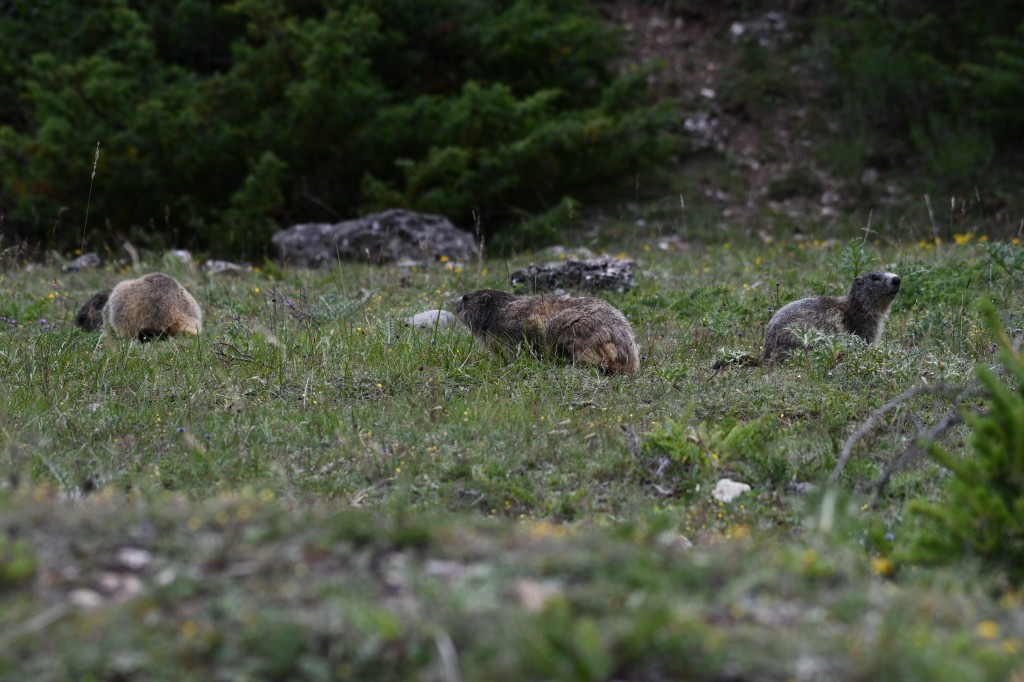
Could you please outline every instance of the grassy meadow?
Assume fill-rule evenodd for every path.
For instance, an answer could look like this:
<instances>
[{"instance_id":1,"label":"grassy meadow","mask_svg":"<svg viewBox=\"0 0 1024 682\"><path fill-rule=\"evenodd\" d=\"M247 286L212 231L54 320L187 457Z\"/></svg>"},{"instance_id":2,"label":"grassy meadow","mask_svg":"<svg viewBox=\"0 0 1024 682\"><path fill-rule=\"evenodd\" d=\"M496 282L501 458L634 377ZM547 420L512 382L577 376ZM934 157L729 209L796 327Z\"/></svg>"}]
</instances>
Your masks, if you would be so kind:
<instances>
[{"instance_id":1,"label":"grassy meadow","mask_svg":"<svg viewBox=\"0 0 1024 682\"><path fill-rule=\"evenodd\" d=\"M401 321L479 287L504 288L508 270L559 256L547 252L414 268L344 264L317 271L283 269L271 262L239 274L208 275L159 253L144 256L140 272L161 270L177 276L204 307L204 332L199 338L140 344L82 332L72 325L75 311L91 294L135 273L118 254L107 254L103 268L64 275L56 261L28 267L8 262L0 279L0 516L0 679L74 680L646 680L1017 679L1024 674L1024 625L1019 592L977 564L929 569L899 561L900 546L914 531L904 511L909 499L940 501L948 472L926 457L915 458L880 491L865 486L950 412L979 365L997 365L976 301L989 298L1010 330L1024 321L1024 248L968 232L943 241L908 233L843 239L688 239L678 229L629 226L590 246L637 260L635 290L605 296L632 320L644 360L640 373L622 378L523 357L502 360L482 352L464 328L419 330ZM827 338L780 368L711 368L716 360L757 352L771 311L803 295L844 293L855 274L878 269L896 271L904 280L880 344L869 348L855 338ZM932 386L873 419L837 471L846 440L885 403L922 383ZM749 484L753 490L728 504L710 496L715 482L726 477ZM943 445L958 457L971 457L965 426L944 432Z\"/></svg>"}]
</instances>

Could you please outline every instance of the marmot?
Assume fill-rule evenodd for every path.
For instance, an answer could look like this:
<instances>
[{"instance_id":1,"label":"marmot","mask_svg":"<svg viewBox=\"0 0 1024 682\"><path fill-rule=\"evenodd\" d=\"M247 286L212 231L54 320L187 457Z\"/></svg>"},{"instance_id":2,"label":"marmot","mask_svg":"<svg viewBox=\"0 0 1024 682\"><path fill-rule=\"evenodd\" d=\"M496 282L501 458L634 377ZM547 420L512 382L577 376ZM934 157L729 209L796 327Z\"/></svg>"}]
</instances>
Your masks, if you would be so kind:
<instances>
[{"instance_id":1,"label":"marmot","mask_svg":"<svg viewBox=\"0 0 1024 682\"><path fill-rule=\"evenodd\" d=\"M604 300L580 297L547 295L543 296L514 295L495 290L479 290L462 295L455 305L456 315L472 332L483 347L500 354L503 349L515 350L525 344L535 355L549 355L566 358L574 364L595 365L608 374L630 373L639 368L639 353L631 326L621 312Z\"/></svg>"},{"instance_id":2,"label":"marmot","mask_svg":"<svg viewBox=\"0 0 1024 682\"><path fill-rule=\"evenodd\" d=\"M774 314L767 325L761 365L783 360L793 349L800 347L800 343L793 332L792 328L812 328L831 333L848 333L857 335L870 344L876 342L881 335L894 298L900 290L901 278L894 273L882 271L862 275L855 278L847 294L839 297L821 296L802 299L786 304Z\"/></svg>"},{"instance_id":3,"label":"marmot","mask_svg":"<svg viewBox=\"0 0 1024 682\"><path fill-rule=\"evenodd\" d=\"M137 279L120 282L111 291L102 313L104 326L110 328L115 335L128 338L137 338L141 343L152 339L185 334L196 335L201 331L202 315L199 305L189 292L172 277L163 273L152 273Z\"/></svg>"},{"instance_id":4,"label":"marmot","mask_svg":"<svg viewBox=\"0 0 1024 682\"><path fill-rule=\"evenodd\" d=\"M110 296L112 289L106 289L97 293L85 302L78 312L75 319L75 324L82 329L89 332L100 330L103 324L103 310Z\"/></svg>"}]
</instances>

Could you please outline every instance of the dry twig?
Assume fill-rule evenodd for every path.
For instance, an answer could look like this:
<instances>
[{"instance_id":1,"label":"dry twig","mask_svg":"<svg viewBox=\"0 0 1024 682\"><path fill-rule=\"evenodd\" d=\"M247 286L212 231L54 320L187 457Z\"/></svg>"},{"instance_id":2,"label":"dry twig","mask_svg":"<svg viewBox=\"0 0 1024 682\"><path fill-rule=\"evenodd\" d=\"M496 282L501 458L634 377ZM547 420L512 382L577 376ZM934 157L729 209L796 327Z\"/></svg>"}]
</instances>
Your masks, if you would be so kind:
<instances>
[{"instance_id":1,"label":"dry twig","mask_svg":"<svg viewBox=\"0 0 1024 682\"><path fill-rule=\"evenodd\" d=\"M827 480L827 485L834 485L850 460L855 445L875 428L876 423L884 416L921 394L946 394L957 393L956 404L964 398L976 392L978 388L977 384L972 384L967 387L955 386L950 386L946 384L919 384L905 391L872 412L864 422L845 442L838 461L835 467ZM907 453L902 453L896 460L902 460ZM911 449L918 447L917 442ZM909 456L906 461L914 458ZM946 429L953 425L949 424Z\"/></svg>"},{"instance_id":2,"label":"dry twig","mask_svg":"<svg viewBox=\"0 0 1024 682\"><path fill-rule=\"evenodd\" d=\"M861 492L866 492L874 488L876 500L884 494L885 487L893 474L907 467L912 462L922 455L926 453L930 444L939 438L952 427L963 423L963 417L957 412L951 412L934 427L919 434L915 442L890 463L886 467L878 477L860 487Z\"/></svg>"}]
</instances>

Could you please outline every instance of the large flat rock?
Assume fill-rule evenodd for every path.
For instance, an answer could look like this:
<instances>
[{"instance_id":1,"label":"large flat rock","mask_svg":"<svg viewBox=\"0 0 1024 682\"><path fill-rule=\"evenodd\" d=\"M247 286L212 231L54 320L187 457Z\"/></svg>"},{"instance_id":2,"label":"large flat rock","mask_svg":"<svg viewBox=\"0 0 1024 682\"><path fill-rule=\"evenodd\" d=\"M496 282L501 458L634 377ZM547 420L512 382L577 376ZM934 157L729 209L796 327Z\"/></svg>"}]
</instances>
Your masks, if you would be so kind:
<instances>
[{"instance_id":1,"label":"large flat rock","mask_svg":"<svg viewBox=\"0 0 1024 682\"><path fill-rule=\"evenodd\" d=\"M456 227L444 216L419 213L403 209L392 209L355 219L334 224L318 223L298 224L277 233L272 239L281 260L288 264L303 267L315 267L341 260L381 263L391 263L402 259L421 260L435 260L446 257L454 261L467 260L477 254L477 246L471 234Z\"/></svg>"}]
</instances>

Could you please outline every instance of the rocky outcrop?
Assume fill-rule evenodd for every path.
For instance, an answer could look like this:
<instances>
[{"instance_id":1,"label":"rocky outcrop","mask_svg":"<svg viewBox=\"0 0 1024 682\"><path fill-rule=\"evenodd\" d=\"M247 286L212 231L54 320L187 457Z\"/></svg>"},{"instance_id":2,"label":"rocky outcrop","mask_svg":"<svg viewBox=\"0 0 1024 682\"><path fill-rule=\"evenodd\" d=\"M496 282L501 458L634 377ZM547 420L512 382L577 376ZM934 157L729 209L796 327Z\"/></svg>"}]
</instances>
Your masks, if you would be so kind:
<instances>
[{"instance_id":1,"label":"rocky outcrop","mask_svg":"<svg viewBox=\"0 0 1024 682\"><path fill-rule=\"evenodd\" d=\"M633 260L621 260L606 256L596 258L580 260L570 258L565 261L542 265L533 264L511 274L510 281L513 289L533 293L564 290L589 291L613 291L624 292L636 285L632 272Z\"/></svg>"},{"instance_id":2,"label":"rocky outcrop","mask_svg":"<svg viewBox=\"0 0 1024 682\"><path fill-rule=\"evenodd\" d=\"M477 254L477 247L471 234L454 226L447 218L437 215L419 213L403 209L392 209L363 217L334 224L314 223L298 224L277 233L272 239L281 260L288 264L303 267L316 267L339 260L349 260L377 263L388 263L403 260L435 260L445 257L453 261L468 260Z\"/></svg>"},{"instance_id":3,"label":"rocky outcrop","mask_svg":"<svg viewBox=\"0 0 1024 682\"><path fill-rule=\"evenodd\" d=\"M61 266L61 270L66 273L75 272L86 269L95 268L101 266L101 260L97 254L93 252L89 252L79 256L70 262Z\"/></svg>"}]
</instances>

